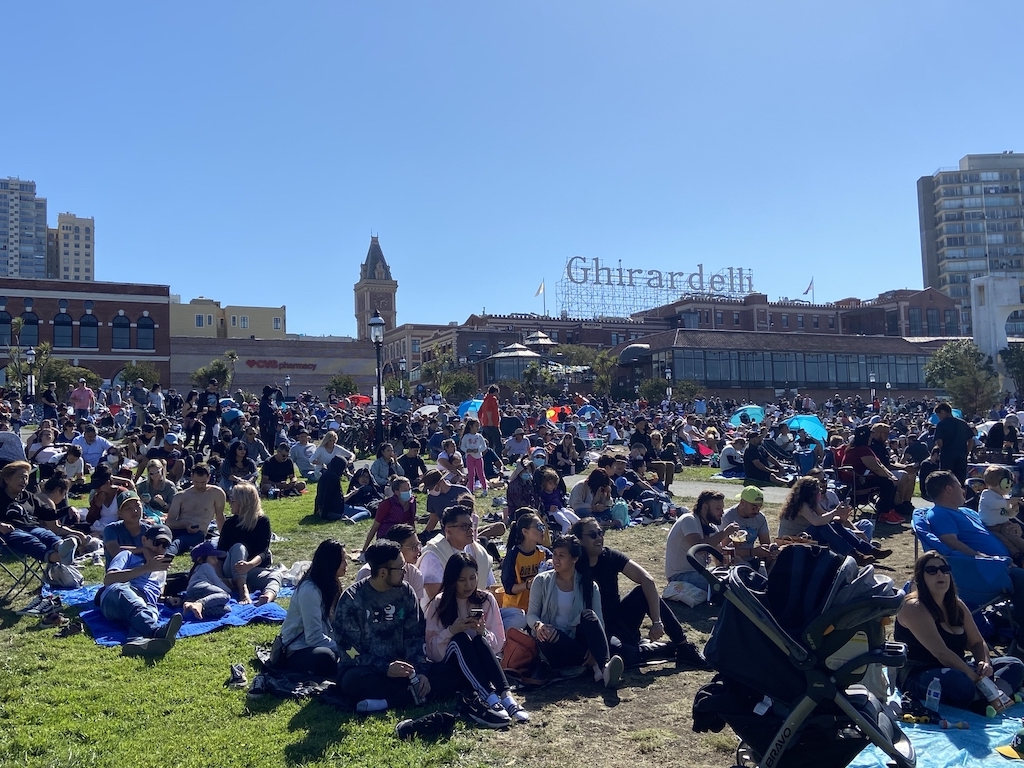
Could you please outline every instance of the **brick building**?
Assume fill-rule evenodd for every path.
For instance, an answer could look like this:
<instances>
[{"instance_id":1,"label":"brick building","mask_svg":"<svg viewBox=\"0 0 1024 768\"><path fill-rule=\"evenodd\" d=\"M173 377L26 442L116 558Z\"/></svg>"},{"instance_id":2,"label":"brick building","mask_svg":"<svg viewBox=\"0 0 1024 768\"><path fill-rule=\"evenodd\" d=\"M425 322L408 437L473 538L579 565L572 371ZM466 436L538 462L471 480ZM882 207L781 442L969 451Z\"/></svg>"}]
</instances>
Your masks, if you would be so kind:
<instances>
[{"instance_id":1,"label":"brick building","mask_svg":"<svg viewBox=\"0 0 1024 768\"><path fill-rule=\"evenodd\" d=\"M0 278L0 368L8 363L7 346L14 345L26 349L44 342L52 344L54 356L91 370L111 381L128 362L150 361L160 372L165 382L170 376L169 286L95 282L85 282ZM12 321L15 317L23 320L20 338L12 338Z\"/></svg>"}]
</instances>

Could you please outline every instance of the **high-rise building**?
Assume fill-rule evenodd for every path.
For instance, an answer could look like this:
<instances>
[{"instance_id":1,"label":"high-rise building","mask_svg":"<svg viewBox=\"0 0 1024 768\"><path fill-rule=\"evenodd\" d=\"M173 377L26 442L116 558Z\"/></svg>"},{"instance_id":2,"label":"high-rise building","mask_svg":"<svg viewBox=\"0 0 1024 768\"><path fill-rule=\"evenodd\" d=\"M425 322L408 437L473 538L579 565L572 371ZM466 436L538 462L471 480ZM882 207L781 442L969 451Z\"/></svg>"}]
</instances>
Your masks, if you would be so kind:
<instances>
[{"instance_id":1,"label":"high-rise building","mask_svg":"<svg viewBox=\"0 0 1024 768\"><path fill-rule=\"evenodd\" d=\"M970 297L970 279L991 274L1015 277L1024 281L1024 206L1021 195L1024 155L1004 151L1000 154L967 155L961 159L958 167L938 169L933 175L918 179L919 218L924 286L935 288L960 303L963 332L971 334ZM1024 313L1013 313L1006 329L1013 335L1024 335Z\"/></svg>"},{"instance_id":2,"label":"high-rise building","mask_svg":"<svg viewBox=\"0 0 1024 768\"><path fill-rule=\"evenodd\" d=\"M0 180L0 276L15 277L27 279L44 279L46 275L47 233L47 202L45 198L36 197L36 182L21 180L15 177Z\"/></svg>"},{"instance_id":3,"label":"high-rise building","mask_svg":"<svg viewBox=\"0 0 1024 768\"><path fill-rule=\"evenodd\" d=\"M95 224L93 218L79 217L72 213L61 213L58 217L57 233L58 237L57 243L59 254L59 272L52 276L56 279L78 281L93 281L95 277Z\"/></svg>"}]
</instances>

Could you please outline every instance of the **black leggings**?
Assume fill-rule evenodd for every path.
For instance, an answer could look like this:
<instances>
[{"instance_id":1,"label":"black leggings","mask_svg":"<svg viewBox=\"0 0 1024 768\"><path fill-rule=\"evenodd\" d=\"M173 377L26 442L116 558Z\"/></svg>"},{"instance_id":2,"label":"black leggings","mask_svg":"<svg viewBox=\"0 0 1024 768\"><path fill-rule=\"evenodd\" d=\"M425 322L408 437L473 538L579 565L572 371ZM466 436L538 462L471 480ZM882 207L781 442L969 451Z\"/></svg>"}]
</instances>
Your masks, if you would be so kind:
<instances>
[{"instance_id":1,"label":"black leggings","mask_svg":"<svg viewBox=\"0 0 1024 768\"><path fill-rule=\"evenodd\" d=\"M471 637L467 632L458 632L450 641L443 660L438 666L444 668L446 674L453 676L462 676L479 696L485 700L492 692L501 695L509 691L509 684L494 654L482 636L475 634Z\"/></svg>"},{"instance_id":2,"label":"black leggings","mask_svg":"<svg viewBox=\"0 0 1024 768\"><path fill-rule=\"evenodd\" d=\"M581 665L589 652L601 669L606 665L610 657L608 643L603 625L593 610L587 608L581 614L579 623L571 635L559 629L554 629L558 634L555 641L539 641L540 647L549 664L556 669Z\"/></svg>"},{"instance_id":3,"label":"black leggings","mask_svg":"<svg viewBox=\"0 0 1024 768\"><path fill-rule=\"evenodd\" d=\"M345 697L354 703L367 699L385 699L390 707L409 707L415 705L410 691L408 678L392 678L364 667L343 667L339 674L339 683ZM427 664L418 672L427 677L431 688L428 698L432 700L438 700L450 697L458 690L459 684L463 682L461 676L453 675L440 665Z\"/></svg>"},{"instance_id":4,"label":"black leggings","mask_svg":"<svg viewBox=\"0 0 1024 768\"><path fill-rule=\"evenodd\" d=\"M639 645L641 640L640 627L644 619L648 614L648 603L641 586L638 585L621 600L617 608L604 613L606 633L609 638L616 636L623 645ZM685 632L669 606L661 599L660 604L660 617L666 635L675 644L688 643Z\"/></svg>"},{"instance_id":5,"label":"black leggings","mask_svg":"<svg viewBox=\"0 0 1024 768\"><path fill-rule=\"evenodd\" d=\"M333 679L337 673L337 655L333 649L326 647L316 647L314 648L305 648L286 652L284 667L288 670L308 674L318 679Z\"/></svg>"}]
</instances>

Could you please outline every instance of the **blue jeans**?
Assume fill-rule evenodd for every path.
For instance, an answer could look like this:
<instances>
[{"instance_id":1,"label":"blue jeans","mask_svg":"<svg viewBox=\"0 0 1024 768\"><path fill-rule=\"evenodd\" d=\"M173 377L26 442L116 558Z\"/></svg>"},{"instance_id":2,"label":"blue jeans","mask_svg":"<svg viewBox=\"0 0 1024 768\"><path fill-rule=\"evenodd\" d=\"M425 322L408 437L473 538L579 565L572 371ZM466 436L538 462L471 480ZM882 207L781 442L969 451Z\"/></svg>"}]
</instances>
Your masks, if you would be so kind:
<instances>
[{"instance_id":1,"label":"blue jeans","mask_svg":"<svg viewBox=\"0 0 1024 768\"><path fill-rule=\"evenodd\" d=\"M345 517L354 522L358 522L365 519L369 519L371 515L370 511L364 507L355 506L346 504L345 509Z\"/></svg>"},{"instance_id":2,"label":"blue jeans","mask_svg":"<svg viewBox=\"0 0 1024 768\"><path fill-rule=\"evenodd\" d=\"M976 686L963 672L949 668L932 668L912 675L907 679L904 688L922 701L926 698L927 688L934 678L938 678L942 687L940 702L966 710L981 695ZM1001 690L1011 696L1024 682L1024 662L1014 657L992 657L991 662L994 669L993 680L998 683Z\"/></svg>"},{"instance_id":3,"label":"blue jeans","mask_svg":"<svg viewBox=\"0 0 1024 768\"><path fill-rule=\"evenodd\" d=\"M100 605L101 612L105 618L126 625L128 629L128 640L158 636L161 626L157 607L150 605L126 583L116 583L104 588Z\"/></svg>"},{"instance_id":4,"label":"blue jeans","mask_svg":"<svg viewBox=\"0 0 1024 768\"><path fill-rule=\"evenodd\" d=\"M167 550L167 554L174 556L185 553L205 540L206 531L202 530L195 532L191 532L186 529L172 529L173 542Z\"/></svg>"},{"instance_id":5,"label":"blue jeans","mask_svg":"<svg viewBox=\"0 0 1024 768\"><path fill-rule=\"evenodd\" d=\"M672 575L669 579L670 582L681 582L688 583L707 590L709 583L702 575L696 571L688 571Z\"/></svg>"},{"instance_id":6,"label":"blue jeans","mask_svg":"<svg viewBox=\"0 0 1024 768\"><path fill-rule=\"evenodd\" d=\"M269 590L276 596L281 591L281 583L280 572L273 568L257 567L248 571L246 575L246 586L250 591L263 593ZM249 560L251 557L245 545L236 542L228 551L228 555L224 561L222 571L223 577L229 584L234 585L236 577L234 573L234 565L243 560Z\"/></svg>"},{"instance_id":7,"label":"blue jeans","mask_svg":"<svg viewBox=\"0 0 1024 768\"><path fill-rule=\"evenodd\" d=\"M46 563L50 553L55 551L62 540L58 535L47 529L40 527L27 530L16 529L3 537L8 546L16 552L30 556L41 562Z\"/></svg>"},{"instance_id":8,"label":"blue jeans","mask_svg":"<svg viewBox=\"0 0 1024 768\"><path fill-rule=\"evenodd\" d=\"M864 554L870 554L874 551L870 544L871 537L873 533L873 522L866 520L861 520L854 524L867 535L862 539L838 522L820 526L809 526L807 530L814 540L840 555L848 555L855 550Z\"/></svg>"}]
</instances>

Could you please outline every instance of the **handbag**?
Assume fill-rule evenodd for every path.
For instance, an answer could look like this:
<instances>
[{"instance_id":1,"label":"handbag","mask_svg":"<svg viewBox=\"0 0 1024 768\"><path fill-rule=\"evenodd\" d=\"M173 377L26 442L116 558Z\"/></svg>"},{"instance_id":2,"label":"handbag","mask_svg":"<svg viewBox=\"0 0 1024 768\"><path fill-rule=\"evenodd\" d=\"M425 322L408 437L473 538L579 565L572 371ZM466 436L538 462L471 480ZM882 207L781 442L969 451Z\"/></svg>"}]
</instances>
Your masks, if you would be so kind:
<instances>
[{"instance_id":1,"label":"handbag","mask_svg":"<svg viewBox=\"0 0 1024 768\"><path fill-rule=\"evenodd\" d=\"M539 644L533 636L518 628L510 628L507 632L501 660L501 668L505 671L514 675L529 684L535 677L535 673L540 661Z\"/></svg>"},{"instance_id":2,"label":"handbag","mask_svg":"<svg viewBox=\"0 0 1024 768\"><path fill-rule=\"evenodd\" d=\"M82 587L84 583L84 577L82 572L79 568L57 562L55 563L50 563L46 568L43 575L44 582L49 586L64 589L76 589Z\"/></svg>"},{"instance_id":3,"label":"handbag","mask_svg":"<svg viewBox=\"0 0 1024 768\"><path fill-rule=\"evenodd\" d=\"M282 640L281 634L277 635L272 643L267 662L268 666L272 668L280 668L287 657L287 650L301 634L301 633L286 643Z\"/></svg>"}]
</instances>

